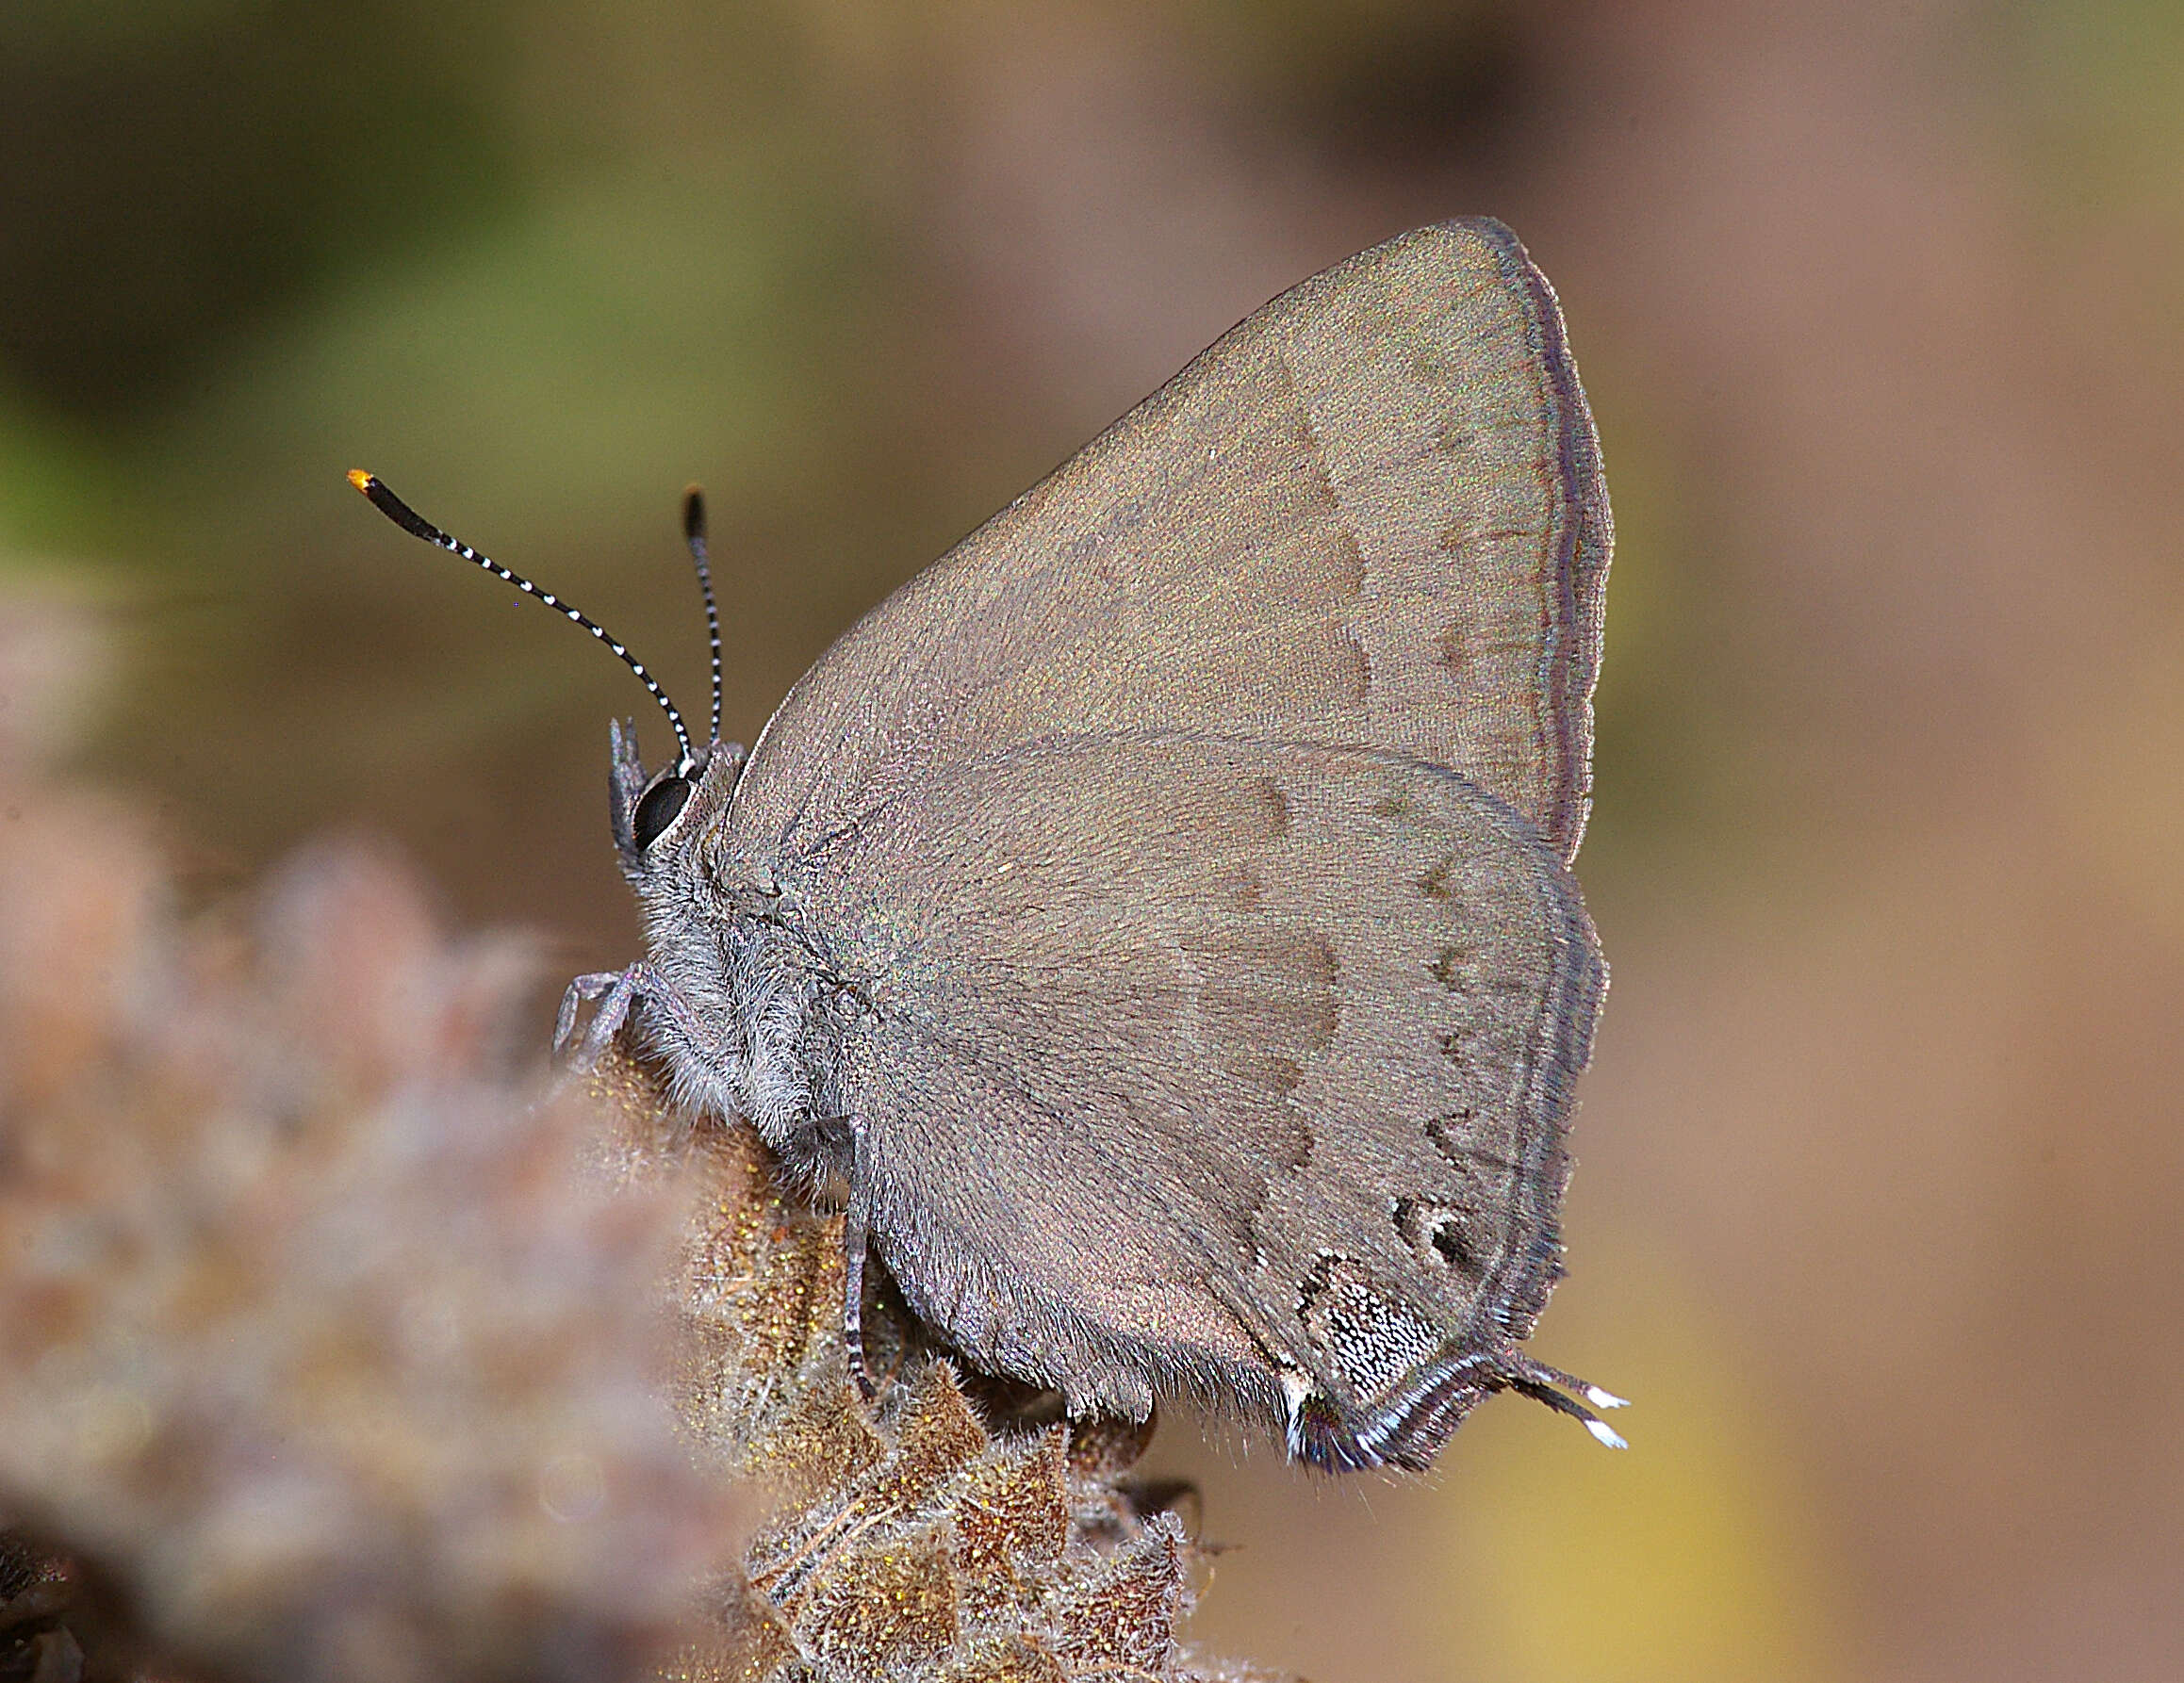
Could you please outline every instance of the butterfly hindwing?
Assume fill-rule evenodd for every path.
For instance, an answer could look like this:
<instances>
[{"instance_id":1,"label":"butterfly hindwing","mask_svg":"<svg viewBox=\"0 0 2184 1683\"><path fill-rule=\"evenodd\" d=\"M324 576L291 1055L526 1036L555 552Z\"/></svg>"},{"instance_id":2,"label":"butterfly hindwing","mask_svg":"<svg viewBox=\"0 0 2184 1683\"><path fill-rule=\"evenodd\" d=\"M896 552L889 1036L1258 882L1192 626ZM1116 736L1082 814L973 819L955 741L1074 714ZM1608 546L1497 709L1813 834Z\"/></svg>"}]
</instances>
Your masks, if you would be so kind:
<instances>
[{"instance_id":1,"label":"butterfly hindwing","mask_svg":"<svg viewBox=\"0 0 2184 1683\"><path fill-rule=\"evenodd\" d=\"M814 854L781 856L792 893L830 908L830 962L869 1011L843 1046L841 1095L865 1129L879 1248L918 1307L974 1360L1062 1387L1076 1404L1142 1413L1150 1381L1224 1396L1278 1419L1290 1406L1284 1372L1362 1435L1435 1364L1524 1335L1553 1280L1569 1082L1585 1059L1603 972L1568 874L1521 818L1452 773L1372 752L1133 732L1054 739L951 767L911 799L874 808Z\"/></svg>"}]
</instances>

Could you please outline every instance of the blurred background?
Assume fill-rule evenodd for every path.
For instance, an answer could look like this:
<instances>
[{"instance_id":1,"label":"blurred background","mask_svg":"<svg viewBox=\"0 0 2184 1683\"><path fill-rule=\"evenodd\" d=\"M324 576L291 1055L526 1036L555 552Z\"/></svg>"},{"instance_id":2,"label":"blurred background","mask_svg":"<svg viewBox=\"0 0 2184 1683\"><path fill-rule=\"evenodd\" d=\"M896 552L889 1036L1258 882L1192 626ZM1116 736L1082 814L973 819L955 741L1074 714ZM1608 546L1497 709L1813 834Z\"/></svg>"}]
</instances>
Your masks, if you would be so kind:
<instances>
[{"instance_id":1,"label":"blurred background","mask_svg":"<svg viewBox=\"0 0 2184 1683\"><path fill-rule=\"evenodd\" d=\"M1500 1401L1474 1416L1429 1479L1306 1479L1264 1448L1174 1417L1157 1454L1200 1484L1214 1579L1196 1630L1213 1649L1343 1680L2175 1678L2184 1645L2184 551L2176 513L2184 417L2184 9L2159 0L1789 0L1781 5L1184 0L1008 7L973 0L16 0L0 10L0 598L92 611L108 632L74 765L150 810L208 899L330 828L391 835L435 876L455 919L542 930L571 972L624 962L639 944L604 824L605 720L633 713L656 756L664 732L627 674L547 613L390 530L341 481L366 466L455 531L589 608L703 712L703 635L676 524L682 484L706 483L729 630L728 735L745 739L834 633L1273 291L1420 221L1487 211L1514 225L1559 288L1601 431L1618 525L1585 883L1616 978L1577 1129L1570 1270L1534 1348L1635 1399L1619 1457L1540 1410Z\"/></svg>"}]
</instances>

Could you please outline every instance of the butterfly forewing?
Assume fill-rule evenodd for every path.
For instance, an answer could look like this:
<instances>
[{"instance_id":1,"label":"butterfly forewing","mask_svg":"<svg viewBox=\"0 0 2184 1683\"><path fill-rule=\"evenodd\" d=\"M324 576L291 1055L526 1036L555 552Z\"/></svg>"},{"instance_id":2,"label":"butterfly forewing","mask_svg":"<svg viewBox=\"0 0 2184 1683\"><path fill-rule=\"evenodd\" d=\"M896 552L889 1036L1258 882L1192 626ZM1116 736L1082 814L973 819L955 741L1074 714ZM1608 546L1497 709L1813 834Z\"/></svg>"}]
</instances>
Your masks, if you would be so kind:
<instances>
[{"instance_id":1,"label":"butterfly forewing","mask_svg":"<svg viewBox=\"0 0 2184 1683\"><path fill-rule=\"evenodd\" d=\"M1506 228L1482 221L1423 229L1355 256L1281 296L1223 337L1165 387L854 628L798 683L761 739L741 797L750 832L827 829L915 786L933 765L1066 729L1174 727L1388 749L1456 770L1524 815L1566 859L1574 854L1586 809L1594 676L1611 529L1594 434L1551 290Z\"/></svg>"}]
</instances>

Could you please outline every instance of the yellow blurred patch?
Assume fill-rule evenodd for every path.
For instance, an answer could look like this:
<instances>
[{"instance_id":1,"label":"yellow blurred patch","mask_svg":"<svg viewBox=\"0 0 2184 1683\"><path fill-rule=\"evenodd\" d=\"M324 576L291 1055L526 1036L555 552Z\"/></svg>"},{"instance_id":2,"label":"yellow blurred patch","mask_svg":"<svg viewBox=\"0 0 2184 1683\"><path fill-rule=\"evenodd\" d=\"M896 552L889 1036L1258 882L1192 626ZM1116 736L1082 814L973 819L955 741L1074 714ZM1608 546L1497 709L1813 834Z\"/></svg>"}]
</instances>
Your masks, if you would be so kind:
<instances>
[{"instance_id":1,"label":"yellow blurred patch","mask_svg":"<svg viewBox=\"0 0 2184 1683\"><path fill-rule=\"evenodd\" d=\"M1501 1401L1466 1425L1462 1477L1446 1491L1447 1587L1432 1598L1444 1609L1452 1674L1567 1683L1704 1683L1710 1679L1798 1683L1840 1675L1840 1646L1829 1637L1835 1599L1819 1565L1783 1412L1770 1417L1770 1399L1755 1393L1730 1332L1713 1321L1695 1287L1661 1262L1624 1252L1611 1273L1597 1234L1582 1291L1565 1290L1533 1347L1634 1401L1614 1419L1633 1446L1620 1454L1595 1449L1568 1421Z\"/></svg>"}]
</instances>

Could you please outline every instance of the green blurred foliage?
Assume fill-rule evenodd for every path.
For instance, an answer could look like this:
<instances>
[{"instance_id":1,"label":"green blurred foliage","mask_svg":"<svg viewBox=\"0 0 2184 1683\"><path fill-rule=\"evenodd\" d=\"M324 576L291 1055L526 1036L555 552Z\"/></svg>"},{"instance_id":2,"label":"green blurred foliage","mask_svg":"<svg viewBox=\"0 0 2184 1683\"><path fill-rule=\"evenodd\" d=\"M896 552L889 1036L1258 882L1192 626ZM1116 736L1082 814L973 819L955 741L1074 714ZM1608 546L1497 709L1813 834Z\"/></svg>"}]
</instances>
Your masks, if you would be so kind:
<instances>
[{"instance_id":1,"label":"green blurred foliage","mask_svg":"<svg viewBox=\"0 0 2184 1683\"><path fill-rule=\"evenodd\" d=\"M403 0L203 0L158 5L11 5L0 18L0 364L27 399L58 415L123 424L182 393L284 310L302 308L388 246L415 246L510 191L508 150L490 98L491 66L506 56L495 8L449 8Z\"/></svg>"},{"instance_id":2,"label":"green blurred foliage","mask_svg":"<svg viewBox=\"0 0 2184 1683\"><path fill-rule=\"evenodd\" d=\"M2069 183L2068 202L2082 213L2116 208L2119 201L2148 201L2178 209L2172 162L2184 141L2184 11L2167 0L2084 0L2079 5L2052 0L2021 0L2004 10L2001 35L2008 72L2038 154L2059 188Z\"/></svg>"}]
</instances>

